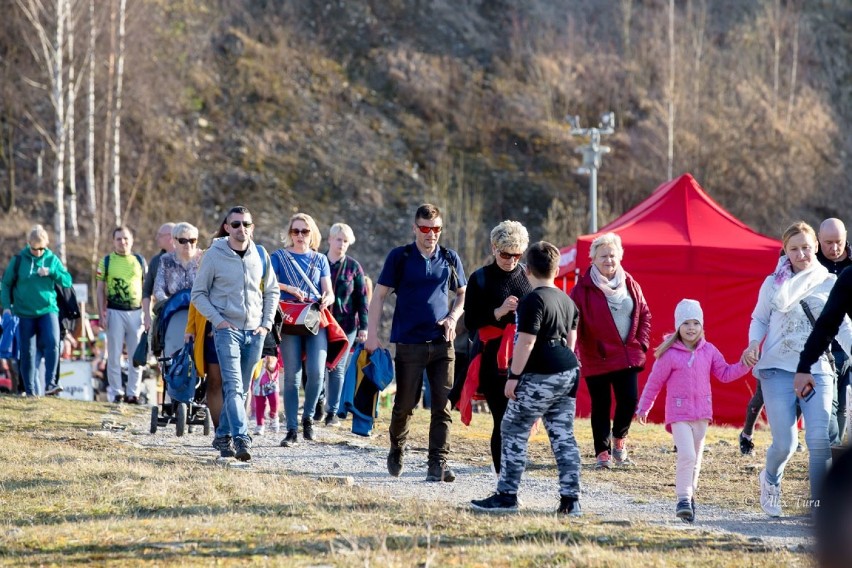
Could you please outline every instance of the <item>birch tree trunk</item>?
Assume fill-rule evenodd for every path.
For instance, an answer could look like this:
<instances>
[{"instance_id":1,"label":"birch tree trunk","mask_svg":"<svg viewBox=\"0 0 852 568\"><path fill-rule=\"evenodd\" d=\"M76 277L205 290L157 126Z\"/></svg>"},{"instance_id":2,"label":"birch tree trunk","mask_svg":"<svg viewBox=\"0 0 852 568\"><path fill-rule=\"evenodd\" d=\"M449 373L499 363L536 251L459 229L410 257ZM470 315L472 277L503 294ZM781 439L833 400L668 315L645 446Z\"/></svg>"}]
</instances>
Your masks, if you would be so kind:
<instances>
[{"instance_id":1,"label":"birch tree trunk","mask_svg":"<svg viewBox=\"0 0 852 568\"><path fill-rule=\"evenodd\" d=\"M798 55L799 45L799 35L800 19L797 14L794 28L793 49L791 69L790 89L786 115L785 124L788 129L790 126L794 106L797 76Z\"/></svg>"},{"instance_id":2,"label":"birch tree trunk","mask_svg":"<svg viewBox=\"0 0 852 568\"><path fill-rule=\"evenodd\" d=\"M95 169L95 56L97 29L95 18L95 7L94 0L89 0L89 38L88 79L87 141L86 164L87 208L92 220L93 236L91 261L93 266L98 257L100 234L100 218L96 213L97 209Z\"/></svg>"},{"instance_id":3,"label":"birch tree trunk","mask_svg":"<svg viewBox=\"0 0 852 568\"><path fill-rule=\"evenodd\" d=\"M120 206L121 201L120 180L120 135L122 100L122 92L124 67L126 4L126 0L120 0L119 9L118 52L116 76L116 87L113 134L113 188L114 210L116 226L122 226L122 218Z\"/></svg>"},{"instance_id":4,"label":"birch tree trunk","mask_svg":"<svg viewBox=\"0 0 852 568\"><path fill-rule=\"evenodd\" d=\"M68 177L69 195L69 209L68 216L70 220L72 234L75 238L79 237L79 229L77 207L76 174L75 133L75 111L77 87L75 83L74 52L75 18L73 12L71 0L65 0L65 12L67 16L67 41L69 66L68 64L67 110Z\"/></svg>"},{"instance_id":5,"label":"birch tree trunk","mask_svg":"<svg viewBox=\"0 0 852 568\"><path fill-rule=\"evenodd\" d=\"M110 20L109 29L110 45L108 63L106 96L107 96L105 107L106 113L104 127L104 144L103 153L101 197L99 211L99 223L103 224L107 207L107 199L110 184L111 144L112 139L113 95L115 72L116 48L115 39L115 28L117 15L115 0L108 0L110 7Z\"/></svg>"},{"instance_id":6,"label":"birch tree trunk","mask_svg":"<svg viewBox=\"0 0 852 568\"><path fill-rule=\"evenodd\" d=\"M54 132L56 143L56 157L54 169L55 197L55 205L54 226L56 237L55 251L62 262L66 264L66 255L64 175L65 149L66 140L65 129L65 98L63 68L63 45L66 33L65 25L66 21L66 0L56 0L56 13L57 21L54 48L54 56L52 101L55 108L55 125Z\"/></svg>"}]
</instances>

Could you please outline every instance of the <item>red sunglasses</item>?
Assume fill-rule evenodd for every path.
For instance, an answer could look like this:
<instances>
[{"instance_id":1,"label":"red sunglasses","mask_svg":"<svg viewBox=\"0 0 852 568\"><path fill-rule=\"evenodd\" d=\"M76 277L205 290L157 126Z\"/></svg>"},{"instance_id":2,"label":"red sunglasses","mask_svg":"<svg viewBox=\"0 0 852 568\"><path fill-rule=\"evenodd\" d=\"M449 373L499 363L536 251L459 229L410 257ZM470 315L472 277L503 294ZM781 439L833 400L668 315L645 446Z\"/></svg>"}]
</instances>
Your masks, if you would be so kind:
<instances>
[{"instance_id":1,"label":"red sunglasses","mask_svg":"<svg viewBox=\"0 0 852 568\"><path fill-rule=\"evenodd\" d=\"M510 253L502 251L499 251L498 254L502 260L508 260L512 259L514 260L518 260L522 257L522 253Z\"/></svg>"},{"instance_id":2,"label":"red sunglasses","mask_svg":"<svg viewBox=\"0 0 852 568\"><path fill-rule=\"evenodd\" d=\"M426 234L430 232L430 231L435 234L439 234L442 230L442 226L438 226L430 227L426 226L416 225L418 229L421 233Z\"/></svg>"}]
</instances>

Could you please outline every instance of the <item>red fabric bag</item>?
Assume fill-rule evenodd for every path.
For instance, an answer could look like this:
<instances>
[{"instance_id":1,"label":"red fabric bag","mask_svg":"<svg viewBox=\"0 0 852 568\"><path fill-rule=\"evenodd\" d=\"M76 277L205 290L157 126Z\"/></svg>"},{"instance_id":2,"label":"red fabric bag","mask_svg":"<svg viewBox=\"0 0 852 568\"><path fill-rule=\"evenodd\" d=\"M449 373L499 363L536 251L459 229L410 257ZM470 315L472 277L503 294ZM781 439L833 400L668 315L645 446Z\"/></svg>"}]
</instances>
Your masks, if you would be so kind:
<instances>
[{"instance_id":1,"label":"red fabric bag","mask_svg":"<svg viewBox=\"0 0 852 568\"><path fill-rule=\"evenodd\" d=\"M295 335L300 336L313 335L317 335L320 328L320 311L319 304L314 302L280 301L280 305L283 315L282 333L286 335Z\"/></svg>"}]
</instances>

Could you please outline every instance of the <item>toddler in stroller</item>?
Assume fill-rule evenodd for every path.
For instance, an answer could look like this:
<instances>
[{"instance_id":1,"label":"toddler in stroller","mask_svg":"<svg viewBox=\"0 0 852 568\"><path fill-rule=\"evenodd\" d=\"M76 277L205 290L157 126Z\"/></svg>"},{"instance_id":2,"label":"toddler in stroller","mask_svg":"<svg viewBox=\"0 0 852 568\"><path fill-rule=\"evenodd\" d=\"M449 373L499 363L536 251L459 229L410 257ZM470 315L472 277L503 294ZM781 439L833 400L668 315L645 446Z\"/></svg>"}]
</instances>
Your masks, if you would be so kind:
<instances>
[{"instance_id":1,"label":"toddler in stroller","mask_svg":"<svg viewBox=\"0 0 852 568\"><path fill-rule=\"evenodd\" d=\"M165 384L167 397L164 397L162 407L152 406L151 433L155 433L158 426L175 423L177 436L182 436L187 428L191 433L193 425L202 425L204 436L209 435L212 429L212 418L205 403L206 389L206 380L198 375L193 358L194 341L188 341L183 348L171 357L158 358L162 365L162 374Z\"/></svg>"}]
</instances>

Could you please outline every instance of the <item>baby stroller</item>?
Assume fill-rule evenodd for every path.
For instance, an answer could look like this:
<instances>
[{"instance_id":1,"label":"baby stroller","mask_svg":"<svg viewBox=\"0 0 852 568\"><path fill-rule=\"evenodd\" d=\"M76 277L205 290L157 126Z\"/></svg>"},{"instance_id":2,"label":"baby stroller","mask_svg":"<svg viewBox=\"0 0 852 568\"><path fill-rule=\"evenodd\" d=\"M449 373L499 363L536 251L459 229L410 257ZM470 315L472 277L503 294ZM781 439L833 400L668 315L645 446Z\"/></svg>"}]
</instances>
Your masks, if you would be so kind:
<instances>
[{"instance_id":1,"label":"baby stroller","mask_svg":"<svg viewBox=\"0 0 852 568\"><path fill-rule=\"evenodd\" d=\"M191 433L194 425L202 425L204 436L209 435L212 429L212 418L204 401L206 396L206 379L198 376L193 358L194 342L191 341L171 357L158 358L162 366L162 375L165 385L164 391L169 400L165 396L161 407L152 406L150 433L155 434L159 426L175 423L177 437L182 436L187 429Z\"/></svg>"}]
</instances>

